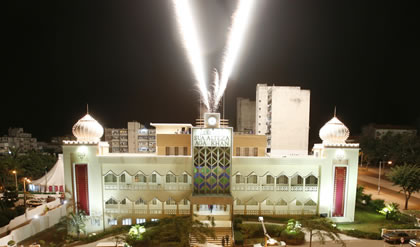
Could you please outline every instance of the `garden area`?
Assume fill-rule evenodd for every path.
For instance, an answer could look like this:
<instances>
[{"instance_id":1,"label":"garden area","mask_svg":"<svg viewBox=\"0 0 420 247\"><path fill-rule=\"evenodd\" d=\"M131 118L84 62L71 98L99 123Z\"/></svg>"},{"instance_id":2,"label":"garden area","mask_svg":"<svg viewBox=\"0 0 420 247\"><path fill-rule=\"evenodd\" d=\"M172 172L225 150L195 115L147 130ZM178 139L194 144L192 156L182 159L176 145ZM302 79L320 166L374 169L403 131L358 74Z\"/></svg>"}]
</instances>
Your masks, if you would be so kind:
<instances>
[{"instance_id":1,"label":"garden area","mask_svg":"<svg viewBox=\"0 0 420 247\"><path fill-rule=\"evenodd\" d=\"M420 214L418 211L409 213L405 212L404 213L399 210L399 204L393 203L386 205L383 200L372 200L370 195L365 194L363 191L363 187L359 186L357 190L356 201L355 220L351 223L340 223L336 225L342 232L353 237L373 239L381 239L381 228L390 229L415 229L416 220L414 215Z\"/></svg>"}]
</instances>

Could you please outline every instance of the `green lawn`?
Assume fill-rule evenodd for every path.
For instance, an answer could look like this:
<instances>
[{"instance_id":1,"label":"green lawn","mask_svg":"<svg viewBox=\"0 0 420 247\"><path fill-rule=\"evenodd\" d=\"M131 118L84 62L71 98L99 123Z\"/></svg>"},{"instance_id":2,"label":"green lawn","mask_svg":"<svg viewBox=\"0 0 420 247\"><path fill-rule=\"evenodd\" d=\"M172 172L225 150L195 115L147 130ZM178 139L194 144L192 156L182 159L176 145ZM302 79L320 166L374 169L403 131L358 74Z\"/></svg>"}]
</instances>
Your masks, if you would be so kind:
<instances>
[{"instance_id":1,"label":"green lawn","mask_svg":"<svg viewBox=\"0 0 420 247\"><path fill-rule=\"evenodd\" d=\"M387 220L384 215L379 214L375 212L358 209L356 209L355 214L355 221L352 223L341 223L337 224L338 228L342 230L357 230L365 232L380 233L382 228L394 229L403 228L408 228L407 224L396 222L392 220Z\"/></svg>"}]
</instances>

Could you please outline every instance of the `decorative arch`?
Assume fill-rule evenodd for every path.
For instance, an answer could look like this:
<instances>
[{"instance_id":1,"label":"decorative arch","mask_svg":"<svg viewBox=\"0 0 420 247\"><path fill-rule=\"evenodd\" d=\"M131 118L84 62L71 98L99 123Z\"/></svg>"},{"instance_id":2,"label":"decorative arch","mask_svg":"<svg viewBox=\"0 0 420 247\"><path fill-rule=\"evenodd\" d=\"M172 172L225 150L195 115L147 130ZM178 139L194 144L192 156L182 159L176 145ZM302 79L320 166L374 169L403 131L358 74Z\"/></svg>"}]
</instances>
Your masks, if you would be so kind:
<instances>
[{"instance_id":1,"label":"decorative arch","mask_svg":"<svg viewBox=\"0 0 420 247\"><path fill-rule=\"evenodd\" d=\"M117 183L117 176L113 171L109 171L105 174L104 178L104 182L107 183Z\"/></svg>"}]
</instances>

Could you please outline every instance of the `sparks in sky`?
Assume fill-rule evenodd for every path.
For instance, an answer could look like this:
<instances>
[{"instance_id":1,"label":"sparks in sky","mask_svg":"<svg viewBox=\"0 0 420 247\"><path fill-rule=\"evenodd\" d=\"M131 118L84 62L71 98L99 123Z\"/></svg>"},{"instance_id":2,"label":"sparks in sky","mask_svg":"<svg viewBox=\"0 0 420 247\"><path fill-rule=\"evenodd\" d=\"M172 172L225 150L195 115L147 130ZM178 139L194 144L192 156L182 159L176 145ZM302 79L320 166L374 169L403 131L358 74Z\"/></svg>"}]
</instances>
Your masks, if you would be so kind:
<instances>
[{"instance_id":1,"label":"sparks in sky","mask_svg":"<svg viewBox=\"0 0 420 247\"><path fill-rule=\"evenodd\" d=\"M221 76L220 81L217 86L217 90L214 101L213 109L217 109L220 100L223 96L225 90L234 65L237 58L244 39L246 28L248 25L251 13L254 6L255 0L239 0L238 6L232 19L232 27L230 31L222 65Z\"/></svg>"},{"instance_id":2,"label":"sparks in sky","mask_svg":"<svg viewBox=\"0 0 420 247\"><path fill-rule=\"evenodd\" d=\"M184 46L187 52L188 57L194 73L195 79L197 81L199 90L204 104L209 110L210 108L208 93L204 70L203 60L203 56L198 40L198 36L195 25L195 21L193 20L191 8L188 0L173 0L175 10L179 28L183 39Z\"/></svg>"},{"instance_id":3,"label":"sparks in sky","mask_svg":"<svg viewBox=\"0 0 420 247\"><path fill-rule=\"evenodd\" d=\"M202 97L203 102L209 111L213 112L217 110L221 99L227 86L228 81L239 53L244 37L246 28L248 24L252 9L256 0L239 0L237 8L232 19L232 27L228 36L227 46L224 55L222 65L222 71L220 79L217 72L214 73L214 90L209 92L204 75L202 57L203 55L201 51L195 26L193 20L191 8L189 4L189 0L173 0L180 31L184 42L184 46L186 50Z\"/></svg>"}]
</instances>

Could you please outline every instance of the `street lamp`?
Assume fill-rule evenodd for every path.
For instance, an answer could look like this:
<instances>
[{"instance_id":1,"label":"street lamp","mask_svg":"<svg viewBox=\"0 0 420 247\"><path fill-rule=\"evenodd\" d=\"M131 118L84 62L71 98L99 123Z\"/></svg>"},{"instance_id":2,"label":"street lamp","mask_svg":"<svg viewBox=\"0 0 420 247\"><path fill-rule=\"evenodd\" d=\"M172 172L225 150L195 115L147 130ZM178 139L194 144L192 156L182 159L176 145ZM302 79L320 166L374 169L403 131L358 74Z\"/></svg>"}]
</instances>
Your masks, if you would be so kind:
<instances>
[{"instance_id":1,"label":"street lamp","mask_svg":"<svg viewBox=\"0 0 420 247\"><path fill-rule=\"evenodd\" d=\"M31 180L25 177L23 180L23 183L24 187L23 185L24 193L24 203L25 213L26 211L26 182L30 183L31 181Z\"/></svg>"},{"instance_id":2,"label":"street lamp","mask_svg":"<svg viewBox=\"0 0 420 247\"><path fill-rule=\"evenodd\" d=\"M17 176L17 172L18 171L14 170L12 172L15 176L15 181L16 191L18 191Z\"/></svg>"},{"instance_id":3,"label":"street lamp","mask_svg":"<svg viewBox=\"0 0 420 247\"><path fill-rule=\"evenodd\" d=\"M382 164L387 164L386 163L390 165L392 164L392 161L388 161L385 163L383 162L385 161L380 161L379 164L379 168L378 183L378 194L380 194L380 190L381 174L381 168Z\"/></svg>"}]
</instances>

